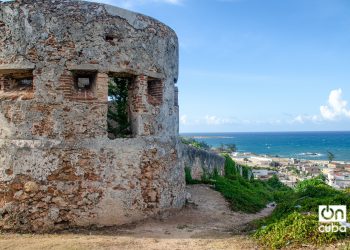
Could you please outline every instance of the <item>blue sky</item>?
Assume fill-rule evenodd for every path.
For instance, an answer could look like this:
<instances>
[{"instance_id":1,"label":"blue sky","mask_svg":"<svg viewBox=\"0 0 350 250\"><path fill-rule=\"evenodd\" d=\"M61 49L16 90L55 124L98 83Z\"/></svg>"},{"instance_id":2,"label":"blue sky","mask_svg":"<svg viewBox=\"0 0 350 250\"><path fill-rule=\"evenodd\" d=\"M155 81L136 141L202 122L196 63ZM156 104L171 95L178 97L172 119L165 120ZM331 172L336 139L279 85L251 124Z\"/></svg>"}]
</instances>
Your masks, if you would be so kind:
<instances>
[{"instance_id":1,"label":"blue sky","mask_svg":"<svg viewBox=\"0 0 350 250\"><path fill-rule=\"evenodd\" d=\"M350 126L350 88L350 71L349 67L350 49L350 1L346 0L99 0L103 2L130 9L154 17L173 28L178 35L180 43L180 75L178 84L180 92L180 132L228 132L251 131L312 131L349 130Z\"/></svg>"}]
</instances>

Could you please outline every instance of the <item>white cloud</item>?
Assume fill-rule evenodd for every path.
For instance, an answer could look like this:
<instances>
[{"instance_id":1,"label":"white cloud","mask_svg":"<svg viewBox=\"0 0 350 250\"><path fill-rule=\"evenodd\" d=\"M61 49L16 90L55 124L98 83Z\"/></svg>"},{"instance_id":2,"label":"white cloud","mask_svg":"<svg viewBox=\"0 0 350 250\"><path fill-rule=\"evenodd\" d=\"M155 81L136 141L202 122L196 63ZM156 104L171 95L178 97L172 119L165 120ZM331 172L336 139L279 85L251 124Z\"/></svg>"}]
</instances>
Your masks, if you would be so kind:
<instances>
[{"instance_id":1,"label":"white cloud","mask_svg":"<svg viewBox=\"0 0 350 250\"><path fill-rule=\"evenodd\" d=\"M290 114L287 114L288 118L279 119L261 120L254 120L240 119L229 117L221 117L214 115L205 115L204 117L198 118L195 120L191 119L186 115L181 115L180 120L181 124L186 126L193 125L207 125L213 127L223 125L242 125L253 126L257 125L261 126L266 125L280 126L287 125L306 124L311 123L318 124L322 124L328 121L336 120L342 118L350 118L350 110L347 105L347 101L342 99L342 89L337 89L330 92L327 104L320 107L320 114L308 115L310 114L305 114L294 116Z\"/></svg>"},{"instance_id":2,"label":"white cloud","mask_svg":"<svg viewBox=\"0 0 350 250\"><path fill-rule=\"evenodd\" d=\"M291 122L292 123L298 123L302 124L309 121L314 122L318 122L322 120L320 116L316 115L299 115L295 117Z\"/></svg>"},{"instance_id":3,"label":"white cloud","mask_svg":"<svg viewBox=\"0 0 350 250\"><path fill-rule=\"evenodd\" d=\"M180 118L180 123L184 125L188 124L188 119L187 115L182 115Z\"/></svg>"},{"instance_id":4,"label":"white cloud","mask_svg":"<svg viewBox=\"0 0 350 250\"><path fill-rule=\"evenodd\" d=\"M204 119L206 123L206 124L211 125L216 125L231 124L235 121L234 120L230 118L222 118L215 116L206 115Z\"/></svg>"},{"instance_id":5,"label":"white cloud","mask_svg":"<svg viewBox=\"0 0 350 250\"><path fill-rule=\"evenodd\" d=\"M293 121L300 123L304 123L304 120L302 116L301 115L297 115L299 116L295 117Z\"/></svg>"},{"instance_id":6,"label":"white cloud","mask_svg":"<svg viewBox=\"0 0 350 250\"><path fill-rule=\"evenodd\" d=\"M219 125L221 122L220 118L219 118L215 116L211 116L207 115L206 117L205 115L205 120L207 124L212 125Z\"/></svg>"},{"instance_id":7,"label":"white cloud","mask_svg":"<svg viewBox=\"0 0 350 250\"><path fill-rule=\"evenodd\" d=\"M333 90L330 93L328 100L328 104L320 107L321 116L326 120L335 120L339 118L345 117L350 118L350 110L347 106L347 101L343 100L342 97L342 91L339 87L339 89Z\"/></svg>"},{"instance_id":8,"label":"white cloud","mask_svg":"<svg viewBox=\"0 0 350 250\"><path fill-rule=\"evenodd\" d=\"M342 97L342 91L339 87L339 89L332 90L329 95L328 101L329 102L325 105L320 106L320 115L299 115L295 117L287 123L293 124L291 123L298 123L303 124L306 122L314 122L329 121L333 121L342 118L350 118L350 110L347 106L347 101L343 100Z\"/></svg>"}]
</instances>

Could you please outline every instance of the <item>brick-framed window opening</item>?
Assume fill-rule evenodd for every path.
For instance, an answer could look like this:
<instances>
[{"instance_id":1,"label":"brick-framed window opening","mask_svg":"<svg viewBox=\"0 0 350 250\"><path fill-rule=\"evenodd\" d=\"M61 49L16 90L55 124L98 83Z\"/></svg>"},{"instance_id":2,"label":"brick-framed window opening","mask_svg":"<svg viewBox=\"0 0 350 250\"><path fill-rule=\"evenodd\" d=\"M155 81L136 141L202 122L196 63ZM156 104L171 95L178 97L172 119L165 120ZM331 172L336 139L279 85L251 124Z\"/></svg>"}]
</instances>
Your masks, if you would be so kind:
<instances>
[{"instance_id":1,"label":"brick-framed window opening","mask_svg":"<svg viewBox=\"0 0 350 250\"><path fill-rule=\"evenodd\" d=\"M18 71L15 73L7 74L3 75L0 75L0 91L7 92L16 92L14 91L23 92L33 92L34 90L34 81L33 72L31 71Z\"/></svg>"},{"instance_id":2,"label":"brick-framed window opening","mask_svg":"<svg viewBox=\"0 0 350 250\"><path fill-rule=\"evenodd\" d=\"M148 102L153 105L161 105L163 101L163 82L159 79L149 79L147 82L147 90Z\"/></svg>"},{"instance_id":3,"label":"brick-framed window opening","mask_svg":"<svg viewBox=\"0 0 350 250\"><path fill-rule=\"evenodd\" d=\"M108 88L108 111L107 115L108 135L108 139L125 138L130 138L133 136L131 123L130 110L130 101L131 85L135 79L131 76L122 76L111 76L109 81Z\"/></svg>"},{"instance_id":4,"label":"brick-framed window opening","mask_svg":"<svg viewBox=\"0 0 350 250\"><path fill-rule=\"evenodd\" d=\"M97 72L74 72L74 87L76 91L93 91L96 83L96 80Z\"/></svg>"},{"instance_id":5,"label":"brick-framed window opening","mask_svg":"<svg viewBox=\"0 0 350 250\"><path fill-rule=\"evenodd\" d=\"M73 71L73 84L74 86L72 95L74 99L84 99L82 100L91 99L95 99L96 97L96 87L97 71Z\"/></svg>"}]
</instances>

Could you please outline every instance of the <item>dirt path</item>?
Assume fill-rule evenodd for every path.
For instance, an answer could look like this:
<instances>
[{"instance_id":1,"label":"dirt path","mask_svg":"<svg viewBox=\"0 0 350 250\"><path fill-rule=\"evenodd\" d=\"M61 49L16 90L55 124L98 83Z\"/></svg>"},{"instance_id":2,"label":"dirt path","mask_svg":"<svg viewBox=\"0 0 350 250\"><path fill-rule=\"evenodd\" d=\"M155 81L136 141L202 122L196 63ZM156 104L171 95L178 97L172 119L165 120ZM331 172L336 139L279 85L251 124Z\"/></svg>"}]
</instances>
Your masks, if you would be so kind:
<instances>
[{"instance_id":1,"label":"dirt path","mask_svg":"<svg viewBox=\"0 0 350 250\"><path fill-rule=\"evenodd\" d=\"M248 214L232 212L229 208L228 204L221 195L217 192L204 185L188 186L188 191L191 195L193 203L175 215L161 220L150 219L143 222L128 227L120 228L105 229L93 231L84 231L74 234L70 233L64 234L32 235L22 235L10 234L0 235L0 249L77 249L119 249L137 250L144 249L167 249L171 250L182 249L257 249L256 244L245 236L238 234L243 227L252 220L266 216L272 211L272 208L267 208L256 214Z\"/></svg>"}]
</instances>

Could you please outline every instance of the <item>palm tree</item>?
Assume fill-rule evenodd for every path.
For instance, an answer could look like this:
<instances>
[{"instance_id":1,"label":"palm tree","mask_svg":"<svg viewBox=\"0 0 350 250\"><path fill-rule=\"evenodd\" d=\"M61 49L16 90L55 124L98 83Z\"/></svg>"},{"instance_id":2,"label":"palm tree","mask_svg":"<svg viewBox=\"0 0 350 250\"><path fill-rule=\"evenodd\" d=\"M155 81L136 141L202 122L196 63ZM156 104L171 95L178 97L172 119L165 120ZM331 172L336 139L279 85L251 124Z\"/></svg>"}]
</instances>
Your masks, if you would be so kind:
<instances>
[{"instance_id":1,"label":"palm tree","mask_svg":"<svg viewBox=\"0 0 350 250\"><path fill-rule=\"evenodd\" d=\"M328 151L327 152L327 157L329 161L330 164L335 158L335 156L332 152Z\"/></svg>"}]
</instances>

